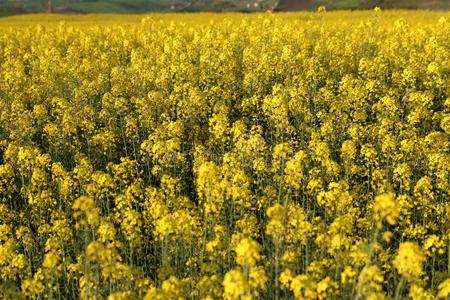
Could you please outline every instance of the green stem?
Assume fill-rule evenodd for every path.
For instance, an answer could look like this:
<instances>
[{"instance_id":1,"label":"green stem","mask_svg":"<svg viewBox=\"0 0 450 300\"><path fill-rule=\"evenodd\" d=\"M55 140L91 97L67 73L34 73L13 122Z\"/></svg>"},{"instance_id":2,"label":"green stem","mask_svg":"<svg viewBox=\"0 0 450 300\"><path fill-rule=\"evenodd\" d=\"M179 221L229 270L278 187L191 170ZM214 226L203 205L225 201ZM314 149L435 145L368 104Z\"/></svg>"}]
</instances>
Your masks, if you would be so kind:
<instances>
[{"instance_id":1,"label":"green stem","mask_svg":"<svg viewBox=\"0 0 450 300\"><path fill-rule=\"evenodd\" d=\"M433 253L432 260L432 268L431 273L432 271L431 278L431 288L434 289L434 285L435 269L435 253Z\"/></svg>"},{"instance_id":2,"label":"green stem","mask_svg":"<svg viewBox=\"0 0 450 300\"><path fill-rule=\"evenodd\" d=\"M275 299L278 300L279 298L279 259L279 244L277 240L275 240Z\"/></svg>"},{"instance_id":3,"label":"green stem","mask_svg":"<svg viewBox=\"0 0 450 300\"><path fill-rule=\"evenodd\" d=\"M400 299L400 295L403 287L404 282L404 278L402 277L396 289L395 296L395 300L396 300Z\"/></svg>"},{"instance_id":4,"label":"green stem","mask_svg":"<svg viewBox=\"0 0 450 300\"><path fill-rule=\"evenodd\" d=\"M450 239L448 242L448 248L447 246L448 252L448 257L447 270L449 277L450 275Z\"/></svg>"}]
</instances>

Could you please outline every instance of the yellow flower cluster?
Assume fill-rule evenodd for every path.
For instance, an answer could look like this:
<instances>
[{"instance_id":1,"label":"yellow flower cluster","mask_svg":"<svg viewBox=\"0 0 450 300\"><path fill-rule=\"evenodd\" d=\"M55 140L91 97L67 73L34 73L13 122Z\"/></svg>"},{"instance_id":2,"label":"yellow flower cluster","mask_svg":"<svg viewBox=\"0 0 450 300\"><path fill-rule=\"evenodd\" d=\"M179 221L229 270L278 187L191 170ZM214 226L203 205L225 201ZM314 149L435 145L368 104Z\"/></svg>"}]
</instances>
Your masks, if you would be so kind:
<instances>
[{"instance_id":1,"label":"yellow flower cluster","mask_svg":"<svg viewBox=\"0 0 450 300\"><path fill-rule=\"evenodd\" d=\"M317 12L286 14L210 14L127 16L27 16L0 20L0 299L407 299L449 299L450 289L450 17L447 12L381 11L331 12L320 6Z\"/></svg>"}]
</instances>

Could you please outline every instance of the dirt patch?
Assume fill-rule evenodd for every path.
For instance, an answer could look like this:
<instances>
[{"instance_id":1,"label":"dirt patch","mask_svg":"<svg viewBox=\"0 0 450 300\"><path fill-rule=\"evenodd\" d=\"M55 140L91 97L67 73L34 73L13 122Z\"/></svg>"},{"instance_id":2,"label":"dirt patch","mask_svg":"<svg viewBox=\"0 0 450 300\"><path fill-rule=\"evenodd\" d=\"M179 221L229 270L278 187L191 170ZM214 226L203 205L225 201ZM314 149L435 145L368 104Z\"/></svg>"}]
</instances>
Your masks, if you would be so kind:
<instances>
[{"instance_id":1,"label":"dirt patch","mask_svg":"<svg viewBox=\"0 0 450 300\"><path fill-rule=\"evenodd\" d=\"M275 11L291 11L307 9L308 8L316 2L317 1L311 0L280 0L276 8L275 7Z\"/></svg>"}]
</instances>

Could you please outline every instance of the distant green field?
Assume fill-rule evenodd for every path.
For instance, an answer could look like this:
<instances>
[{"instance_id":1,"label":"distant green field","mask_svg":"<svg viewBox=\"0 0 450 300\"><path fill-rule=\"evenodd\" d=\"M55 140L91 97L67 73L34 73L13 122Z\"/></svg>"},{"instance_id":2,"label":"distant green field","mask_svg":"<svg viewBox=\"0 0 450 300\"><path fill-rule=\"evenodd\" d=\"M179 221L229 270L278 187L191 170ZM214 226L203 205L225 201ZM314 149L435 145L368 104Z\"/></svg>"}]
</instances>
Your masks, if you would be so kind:
<instances>
[{"instance_id":1,"label":"distant green field","mask_svg":"<svg viewBox=\"0 0 450 300\"><path fill-rule=\"evenodd\" d=\"M159 11L170 10L170 5L168 5L168 1L150 0L116 0L82 1L76 1L54 0L52 4L54 11L67 12L112 12L116 13L139 12ZM11 11L18 10L32 12L41 12L47 10L47 1L38 0L18 1L0 1L0 11Z\"/></svg>"},{"instance_id":2,"label":"distant green field","mask_svg":"<svg viewBox=\"0 0 450 300\"><path fill-rule=\"evenodd\" d=\"M194 1L166 0L100 0L94 1L90 0L86 1L80 0L53 0L53 10L57 12L79 12L83 13L92 12L129 13L166 11L254 11L265 10L273 6L277 2L273 0L264 0L255 7L254 1L242 0L233 1L213 0L209 1L201 0ZM42 12L47 10L47 0L0 0L0 14L10 14L16 12Z\"/></svg>"},{"instance_id":3,"label":"distant green field","mask_svg":"<svg viewBox=\"0 0 450 300\"><path fill-rule=\"evenodd\" d=\"M53 11L63 13L128 13L160 12L177 11L220 11L224 12L243 11L241 12L263 11L275 7L278 1L274 0L264 0L260 1L254 0L192 0L190 1L176 0L73 0L53 0ZM388 8L407 8L446 9L450 9L450 0L386 0L382 1L370 0L317 0L305 5L305 10L315 10L319 5L324 5L329 9L358 9L371 8L377 3L382 3L381 5ZM47 10L47 0L0 0L0 16L24 13L29 12L43 12Z\"/></svg>"}]
</instances>

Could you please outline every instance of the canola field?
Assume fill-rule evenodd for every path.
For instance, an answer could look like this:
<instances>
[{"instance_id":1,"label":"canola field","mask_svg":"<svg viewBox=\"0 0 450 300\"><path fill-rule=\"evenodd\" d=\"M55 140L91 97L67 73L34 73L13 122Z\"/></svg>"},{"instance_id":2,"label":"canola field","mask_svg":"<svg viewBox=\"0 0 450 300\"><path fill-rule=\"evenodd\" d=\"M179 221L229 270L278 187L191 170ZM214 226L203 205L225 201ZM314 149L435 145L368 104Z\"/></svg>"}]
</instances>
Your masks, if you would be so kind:
<instances>
[{"instance_id":1,"label":"canola field","mask_svg":"<svg viewBox=\"0 0 450 300\"><path fill-rule=\"evenodd\" d=\"M30 15L0 19L0 299L352 299L450 299L450 16L449 12L398 11L330 12L322 11L310 13L241 15L235 14L88 15L84 16Z\"/></svg>"}]
</instances>

